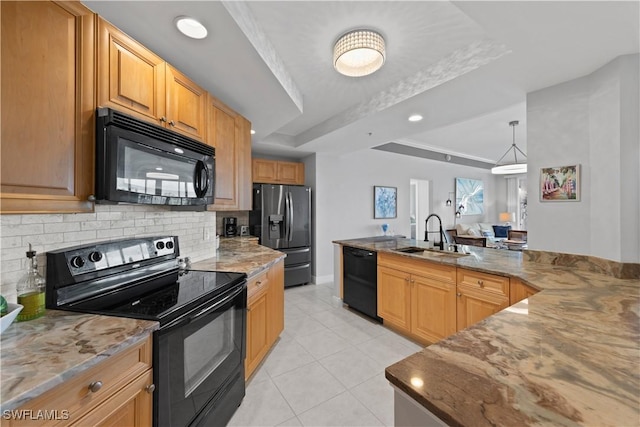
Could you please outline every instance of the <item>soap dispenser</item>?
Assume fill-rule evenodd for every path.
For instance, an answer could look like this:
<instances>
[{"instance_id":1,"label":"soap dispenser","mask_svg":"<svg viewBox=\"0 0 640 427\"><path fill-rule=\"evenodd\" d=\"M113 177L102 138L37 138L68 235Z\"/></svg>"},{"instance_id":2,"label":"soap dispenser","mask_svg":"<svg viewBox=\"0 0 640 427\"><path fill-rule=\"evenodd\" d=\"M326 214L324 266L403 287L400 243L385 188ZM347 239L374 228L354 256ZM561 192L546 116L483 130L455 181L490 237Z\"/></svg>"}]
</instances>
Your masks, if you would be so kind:
<instances>
[{"instance_id":1,"label":"soap dispenser","mask_svg":"<svg viewBox=\"0 0 640 427\"><path fill-rule=\"evenodd\" d=\"M30 261L27 266L27 270L17 284L17 302L24 307L17 316L17 321L25 321L35 319L42 316L45 312L45 279L39 274L36 259L36 251L32 250L32 245L29 243L29 251L25 252Z\"/></svg>"}]
</instances>

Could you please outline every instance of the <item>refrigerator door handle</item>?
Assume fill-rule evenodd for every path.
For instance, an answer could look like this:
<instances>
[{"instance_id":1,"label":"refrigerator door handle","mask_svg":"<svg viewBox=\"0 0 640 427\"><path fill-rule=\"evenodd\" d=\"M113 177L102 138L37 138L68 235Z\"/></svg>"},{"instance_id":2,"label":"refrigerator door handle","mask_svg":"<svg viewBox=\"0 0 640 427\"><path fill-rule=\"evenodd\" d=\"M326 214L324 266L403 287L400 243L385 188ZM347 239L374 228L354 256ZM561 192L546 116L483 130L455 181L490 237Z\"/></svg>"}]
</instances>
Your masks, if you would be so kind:
<instances>
[{"instance_id":1,"label":"refrigerator door handle","mask_svg":"<svg viewBox=\"0 0 640 427\"><path fill-rule=\"evenodd\" d=\"M290 226L290 200L288 191L285 195L284 201L285 205L285 216L284 225L284 240L287 241L289 240Z\"/></svg>"},{"instance_id":2,"label":"refrigerator door handle","mask_svg":"<svg viewBox=\"0 0 640 427\"><path fill-rule=\"evenodd\" d=\"M292 193L288 191L289 205L290 212L288 222L289 220L289 236L288 240L291 242L292 241L293 233L294 214L294 210Z\"/></svg>"}]
</instances>

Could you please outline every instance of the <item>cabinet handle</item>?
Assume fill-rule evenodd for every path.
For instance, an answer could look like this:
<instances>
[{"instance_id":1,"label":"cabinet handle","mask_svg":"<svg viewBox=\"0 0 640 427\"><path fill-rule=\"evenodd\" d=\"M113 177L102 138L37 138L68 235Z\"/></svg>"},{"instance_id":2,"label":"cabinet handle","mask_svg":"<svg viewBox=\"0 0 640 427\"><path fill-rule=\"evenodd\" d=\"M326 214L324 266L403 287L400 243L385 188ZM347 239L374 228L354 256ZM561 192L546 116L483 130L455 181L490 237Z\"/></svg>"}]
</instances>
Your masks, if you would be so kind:
<instances>
[{"instance_id":1,"label":"cabinet handle","mask_svg":"<svg viewBox=\"0 0 640 427\"><path fill-rule=\"evenodd\" d=\"M481 286L479 287L484 287L484 285L483 280L478 280L477 283Z\"/></svg>"},{"instance_id":2,"label":"cabinet handle","mask_svg":"<svg viewBox=\"0 0 640 427\"><path fill-rule=\"evenodd\" d=\"M163 115L160 119L161 122L167 122L167 118L164 116Z\"/></svg>"},{"instance_id":3,"label":"cabinet handle","mask_svg":"<svg viewBox=\"0 0 640 427\"><path fill-rule=\"evenodd\" d=\"M172 126L175 126L175 121L172 120L168 123Z\"/></svg>"},{"instance_id":4,"label":"cabinet handle","mask_svg":"<svg viewBox=\"0 0 640 427\"><path fill-rule=\"evenodd\" d=\"M462 295L462 294L458 292L458 293L455 294L459 297L463 296Z\"/></svg>"},{"instance_id":5,"label":"cabinet handle","mask_svg":"<svg viewBox=\"0 0 640 427\"><path fill-rule=\"evenodd\" d=\"M405 281L408 282L411 280L407 277L406 279L405 277Z\"/></svg>"},{"instance_id":6,"label":"cabinet handle","mask_svg":"<svg viewBox=\"0 0 640 427\"><path fill-rule=\"evenodd\" d=\"M96 199L95 195L89 195L87 199L88 201L92 202L96 201Z\"/></svg>"},{"instance_id":7,"label":"cabinet handle","mask_svg":"<svg viewBox=\"0 0 640 427\"><path fill-rule=\"evenodd\" d=\"M256 287L257 285L258 287L262 285L262 282L261 281L257 281L256 283Z\"/></svg>"},{"instance_id":8,"label":"cabinet handle","mask_svg":"<svg viewBox=\"0 0 640 427\"><path fill-rule=\"evenodd\" d=\"M103 384L101 381L95 381L90 384L89 387L90 392L95 393L99 391L102 388Z\"/></svg>"},{"instance_id":9,"label":"cabinet handle","mask_svg":"<svg viewBox=\"0 0 640 427\"><path fill-rule=\"evenodd\" d=\"M156 387L155 388L155 384L152 383L146 387L145 386L145 391L150 394L154 392Z\"/></svg>"}]
</instances>

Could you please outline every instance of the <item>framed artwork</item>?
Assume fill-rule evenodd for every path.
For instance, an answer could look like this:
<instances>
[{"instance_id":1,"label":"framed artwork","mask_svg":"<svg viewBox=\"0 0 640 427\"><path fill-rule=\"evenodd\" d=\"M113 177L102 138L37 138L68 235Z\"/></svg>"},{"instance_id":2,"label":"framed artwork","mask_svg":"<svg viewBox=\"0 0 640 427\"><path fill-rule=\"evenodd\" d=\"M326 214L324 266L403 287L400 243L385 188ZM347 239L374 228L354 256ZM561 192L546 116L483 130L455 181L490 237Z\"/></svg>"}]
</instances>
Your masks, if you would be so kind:
<instances>
[{"instance_id":1,"label":"framed artwork","mask_svg":"<svg viewBox=\"0 0 640 427\"><path fill-rule=\"evenodd\" d=\"M540 199L542 202L555 201L580 201L580 164L575 165L541 168L540 179Z\"/></svg>"},{"instance_id":2,"label":"framed artwork","mask_svg":"<svg viewBox=\"0 0 640 427\"><path fill-rule=\"evenodd\" d=\"M463 178L456 178L456 210L460 212L461 215L480 215L484 213L483 200L483 182L479 180Z\"/></svg>"},{"instance_id":3,"label":"framed artwork","mask_svg":"<svg viewBox=\"0 0 640 427\"><path fill-rule=\"evenodd\" d=\"M374 219L397 218L397 188L395 187L374 186Z\"/></svg>"}]
</instances>

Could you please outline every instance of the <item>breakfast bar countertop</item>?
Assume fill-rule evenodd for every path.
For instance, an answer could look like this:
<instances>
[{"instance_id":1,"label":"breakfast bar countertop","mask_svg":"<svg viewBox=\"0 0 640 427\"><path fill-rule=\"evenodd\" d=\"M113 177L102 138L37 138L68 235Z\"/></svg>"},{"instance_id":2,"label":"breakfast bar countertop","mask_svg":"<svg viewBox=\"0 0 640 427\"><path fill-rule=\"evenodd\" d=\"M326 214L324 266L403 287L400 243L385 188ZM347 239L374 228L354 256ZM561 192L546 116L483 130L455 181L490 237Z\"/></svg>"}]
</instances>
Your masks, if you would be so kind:
<instances>
[{"instance_id":1,"label":"breakfast bar countertop","mask_svg":"<svg viewBox=\"0 0 640 427\"><path fill-rule=\"evenodd\" d=\"M338 244L383 252L517 278L541 292L422 350L388 367L385 376L391 383L448 424L453 426L534 425L632 426L640 424L640 285L636 264L631 265L631 279L620 279L584 268L582 259L563 267L540 261L535 251L528 253L465 246L468 256L456 257L427 252L416 254L395 252L404 247L427 247L425 243L416 240L371 238L333 241Z\"/></svg>"},{"instance_id":2,"label":"breakfast bar countertop","mask_svg":"<svg viewBox=\"0 0 640 427\"><path fill-rule=\"evenodd\" d=\"M219 247L215 257L202 260L191 264L191 269L195 270L216 271L245 273L249 277L254 276L262 271L267 269L279 261L285 258L286 254L258 244L258 238L254 237L235 237L231 238L221 238Z\"/></svg>"},{"instance_id":3,"label":"breakfast bar countertop","mask_svg":"<svg viewBox=\"0 0 640 427\"><path fill-rule=\"evenodd\" d=\"M0 410L5 411L15 409L38 396L113 355L148 338L151 333L158 328L158 323L153 321L79 313L47 309L43 317L25 322L13 323L2 334L0 342L0 373L1 377Z\"/></svg>"}]
</instances>

